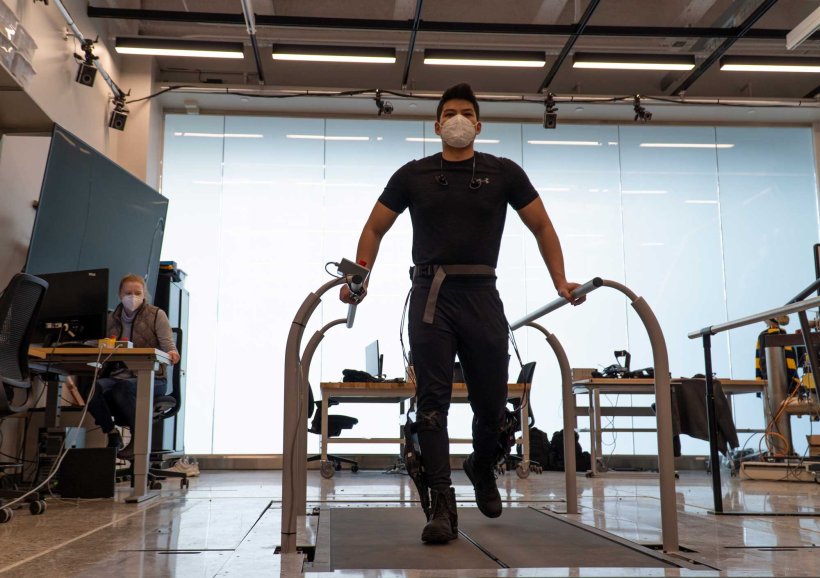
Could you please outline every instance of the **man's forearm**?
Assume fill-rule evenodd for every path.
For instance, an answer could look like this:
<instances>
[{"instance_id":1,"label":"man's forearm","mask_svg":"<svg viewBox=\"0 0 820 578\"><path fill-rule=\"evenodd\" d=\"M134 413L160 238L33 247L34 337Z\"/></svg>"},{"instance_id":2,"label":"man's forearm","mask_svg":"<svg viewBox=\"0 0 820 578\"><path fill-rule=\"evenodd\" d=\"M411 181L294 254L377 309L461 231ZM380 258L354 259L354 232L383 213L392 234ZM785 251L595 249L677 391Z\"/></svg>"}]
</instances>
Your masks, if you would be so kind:
<instances>
[{"instance_id":1,"label":"man's forearm","mask_svg":"<svg viewBox=\"0 0 820 578\"><path fill-rule=\"evenodd\" d=\"M567 282L565 272L563 255L562 250L558 236L551 224L547 224L534 233L540 252L549 272L555 286L559 287Z\"/></svg>"},{"instance_id":2,"label":"man's forearm","mask_svg":"<svg viewBox=\"0 0 820 578\"><path fill-rule=\"evenodd\" d=\"M358 263L372 271L379 249L381 241L383 236L370 229L363 230L358 243L356 258Z\"/></svg>"}]
</instances>

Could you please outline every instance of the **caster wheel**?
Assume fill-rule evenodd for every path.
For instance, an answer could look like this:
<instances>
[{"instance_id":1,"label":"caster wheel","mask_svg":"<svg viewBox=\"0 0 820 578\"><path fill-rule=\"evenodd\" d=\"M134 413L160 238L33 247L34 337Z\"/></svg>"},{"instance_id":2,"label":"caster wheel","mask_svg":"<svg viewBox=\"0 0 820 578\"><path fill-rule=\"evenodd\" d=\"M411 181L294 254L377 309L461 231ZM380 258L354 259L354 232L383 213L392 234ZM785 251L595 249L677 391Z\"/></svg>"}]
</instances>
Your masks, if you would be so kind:
<instances>
[{"instance_id":1,"label":"caster wheel","mask_svg":"<svg viewBox=\"0 0 820 578\"><path fill-rule=\"evenodd\" d=\"M337 461L334 461L333 464L335 471L340 471L342 470L342 466L341 462Z\"/></svg>"},{"instance_id":2,"label":"caster wheel","mask_svg":"<svg viewBox=\"0 0 820 578\"><path fill-rule=\"evenodd\" d=\"M359 470L359 466L357 465L353 465L351 466L351 470L353 473L357 473Z\"/></svg>"},{"instance_id":3,"label":"caster wheel","mask_svg":"<svg viewBox=\"0 0 820 578\"><path fill-rule=\"evenodd\" d=\"M13 511L8 508L0 509L0 524L9 522L13 517Z\"/></svg>"},{"instance_id":4,"label":"caster wheel","mask_svg":"<svg viewBox=\"0 0 820 578\"><path fill-rule=\"evenodd\" d=\"M593 476L592 472L586 472L585 475L585 477L590 478L594 477Z\"/></svg>"},{"instance_id":5,"label":"caster wheel","mask_svg":"<svg viewBox=\"0 0 820 578\"><path fill-rule=\"evenodd\" d=\"M322 462L320 471L323 478L328 479L332 478L334 476L335 470L334 464L330 462Z\"/></svg>"},{"instance_id":6,"label":"caster wheel","mask_svg":"<svg viewBox=\"0 0 820 578\"><path fill-rule=\"evenodd\" d=\"M155 490L161 490L162 488L162 483L158 481L155 481L150 483L150 489Z\"/></svg>"},{"instance_id":7,"label":"caster wheel","mask_svg":"<svg viewBox=\"0 0 820 578\"><path fill-rule=\"evenodd\" d=\"M189 480L186 478L184 478L180 480L180 488L183 489L187 489L189 486Z\"/></svg>"},{"instance_id":8,"label":"caster wheel","mask_svg":"<svg viewBox=\"0 0 820 578\"><path fill-rule=\"evenodd\" d=\"M516 467L516 472L517 476L521 479L526 479L529 475L530 472L529 467L525 467L523 466L525 465L521 464Z\"/></svg>"},{"instance_id":9,"label":"caster wheel","mask_svg":"<svg viewBox=\"0 0 820 578\"><path fill-rule=\"evenodd\" d=\"M29 508L31 515L39 515L43 514L46 510L46 502L42 500L38 500L40 501L35 501L30 503Z\"/></svg>"}]
</instances>

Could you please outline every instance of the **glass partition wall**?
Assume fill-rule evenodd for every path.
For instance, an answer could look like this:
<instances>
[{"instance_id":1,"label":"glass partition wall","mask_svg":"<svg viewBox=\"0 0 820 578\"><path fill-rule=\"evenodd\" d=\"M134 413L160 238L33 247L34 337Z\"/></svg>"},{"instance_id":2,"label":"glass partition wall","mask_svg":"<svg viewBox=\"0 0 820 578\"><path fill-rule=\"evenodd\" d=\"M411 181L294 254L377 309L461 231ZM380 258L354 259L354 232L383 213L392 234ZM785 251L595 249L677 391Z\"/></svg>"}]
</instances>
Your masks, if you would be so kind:
<instances>
[{"instance_id":1,"label":"glass partition wall","mask_svg":"<svg viewBox=\"0 0 820 578\"><path fill-rule=\"evenodd\" d=\"M360 230L389 176L404 163L441 150L431 122L188 115L166 116L162 193L170 199L163 258L176 261L186 273L191 297L186 415L186 450L191 453L250 454L282 452L283 351L291 321L305 296L328 280L324 263L354 256ZM622 282L648 300L665 332L673 376L690 376L704 371L701 344L685 337L693 329L781 305L814 279L812 245L818 242L817 184L811 128L676 127L641 125L561 125L553 131L531 124L484 122L476 150L510 158L523 166L541 195L561 239L569 277L582 283L595 275ZM400 320L408 288L411 240L410 216L403 214L382 243L367 299L358 312L354 329L331 328L313 361L309 380L316 396L321 381L340 381L345 368L364 369L366 345L379 338L387 378L404 376ZM573 367L602 368L615 362L613 350L630 350L633 368L652 366L651 352L642 326L622 294L606 289L596 291L582 308L562 308L541 322L562 341ZM510 209L499 259L498 284L511 321L556 297L533 237ZM561 429L559 368L541 334L524 328L514 334L523 362L537 361L531 403L537 427L550 433ZM763 327L750 327L719 335L713 342L714 369L719 376L753 378L755 339ZM357 436L397 436L400 419L397 405L343 404L331 411L358 417ZM606 453L655 454L655 433L603 434ZM764 427L761 400L743 395L735 401L738 428ZM314 315L305 336L347 312L334 293L329 293ZM451 411L451 436L469 437L471 415L468 406L456 404ZM604 425L619 428L652 428L653 418L615 417ZM339 445L338 452L393 452L397 448L383 445ZM648 405L649 397L609 396L605 405ZM707 453L706 443L684 437L684 453ZM760 436L744 435L740 442L756 448ZM510 376L514 379L520 367L512 349ZM798 451L803 437L799 421L793 431ZM318 436L310 436L309 451L318 450ZM468 446L454 446L453 452L469 452Z\"/></svg>"}]
</instances>

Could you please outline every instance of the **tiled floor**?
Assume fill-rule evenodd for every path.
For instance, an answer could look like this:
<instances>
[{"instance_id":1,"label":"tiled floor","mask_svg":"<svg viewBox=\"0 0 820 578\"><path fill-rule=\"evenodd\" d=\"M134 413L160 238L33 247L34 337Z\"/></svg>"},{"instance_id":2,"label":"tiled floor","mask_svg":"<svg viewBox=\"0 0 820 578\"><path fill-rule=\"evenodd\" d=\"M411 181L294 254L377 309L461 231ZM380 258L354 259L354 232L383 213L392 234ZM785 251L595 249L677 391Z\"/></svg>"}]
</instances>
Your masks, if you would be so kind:
<instances>
[{"instance_id":1,"label":"tiled floor","mask_svg":"<svg viewBox=\"0 0 820 578\"><path fill-rule=\"evenodd\" d=\"M281 495L281 471L205 471L183 492L169 479L160 497L136 506L112 500L76 502L50 499L45 515L35 516L19 509L10 523L0 525L0 574L12 577L66 576L99 577L217 576L330 575L311 571L296 555L283 558L273 552L280 539ZM584 560L578 560L578 569L515 569L492 571L335 571L335 576L715 576L710 566L719 570L721 575L750 576L817 576L820 563L820 518L784 516L750 517L710 515L712 504L711 481L704 473L684 473L677 483L680 542L702 566L703 570L615 569L584 568ZM645 545L661 543L658 480L606 477L591 479L578 477L581 513L571 519ZM327 507L402 506L415 509L414 492L408 477L372 471L340 472L331 480L324 480L313 470L309 472L308 505ZM790 511L820 509L820 484L746 481L724 476L724 507L726 511ZM500 479L500 488L508 506L538 506L563 511L563 473L545 473L522 480L511 474ZM456 472L454 480L461 508L473 506L472 490L462 472ZM389 547L389 531L382 546ZM419 516L408 515L408 520L417 521Z\"/></svg>"}]
</instances>

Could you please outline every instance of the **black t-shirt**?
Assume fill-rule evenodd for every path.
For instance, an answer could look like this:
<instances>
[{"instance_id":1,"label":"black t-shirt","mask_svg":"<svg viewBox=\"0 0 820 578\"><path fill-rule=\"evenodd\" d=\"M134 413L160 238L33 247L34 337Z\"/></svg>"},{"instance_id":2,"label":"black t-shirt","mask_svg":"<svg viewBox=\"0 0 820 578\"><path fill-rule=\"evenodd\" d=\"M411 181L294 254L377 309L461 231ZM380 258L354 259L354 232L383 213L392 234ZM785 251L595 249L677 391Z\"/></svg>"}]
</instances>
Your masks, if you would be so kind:
<instances>
[{"instance_id":1,"label":"black t-shirt","mask_svg":"<svg viewBox=\"0 0 820 578\"><path fill-rule=\"evenodd\" d=\"M475 178L481 182L478 188L471 189L470 184L473 174L473 159L455 162L445 161L440 153L404 164L391 178L378 201L398 214L409 208L414 233L412 251L413 262L418 265L451 264L482 264L496 267L508 204L518 211L539 196L521 167L511 160L484 153L475 153ZM438 182L446 179L447 185Z\"/></svg>"}]
</instances>

